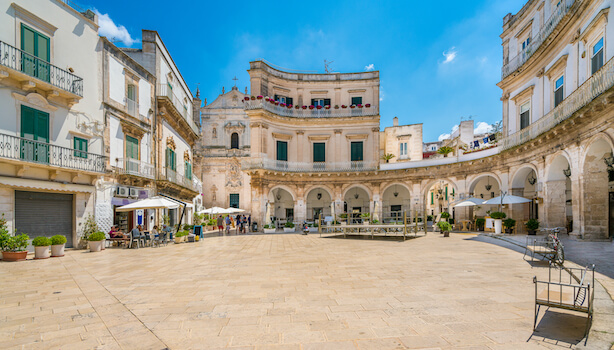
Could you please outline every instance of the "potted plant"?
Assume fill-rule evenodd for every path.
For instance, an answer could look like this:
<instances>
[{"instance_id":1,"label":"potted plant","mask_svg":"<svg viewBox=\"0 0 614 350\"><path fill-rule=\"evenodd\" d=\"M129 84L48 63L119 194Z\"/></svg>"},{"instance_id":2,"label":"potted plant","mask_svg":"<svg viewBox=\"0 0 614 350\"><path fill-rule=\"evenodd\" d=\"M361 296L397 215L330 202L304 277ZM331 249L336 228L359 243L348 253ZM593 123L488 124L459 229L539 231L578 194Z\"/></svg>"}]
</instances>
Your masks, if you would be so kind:
<instances>
[{"instance_id":1,"label":"potted plant","mask_svg":"<svg viewBox=\"0 0 614 350\"><path fill-rule=\"evenodd\" d=\"M43 236L39 236L39 237L34 238L31 243L35 248L35 259L45 259L49 258L50 254L50 248L52 241L48 238Z\"/></svg>"},{"instance_id":2,"label":"potted plant","mask_svg":"<svg viewBox=\"0 0 614 350\"><path fill-rule=\"evenodd\" d=\"M485 221L487 221L483 218L478 218L475 220L476 228L479 231L484 231Z\"/></svg>"},{"instance_id":3,"label":"potted plant","mask_svg":"<svg viewBox=\"0 0 614 350\"><path fill-rule=\"evenodd\" d=\"M395 155L391 153L387 153L383 155L382 154L381 159L385 160L386 163L389 163L390 160L395 157Z\"/></svg>"},{"instance_id":4,"label":"potted plant","mask_svg":"<svg viewBox=\"0 0 614 350\"><path fill-rule=\"evenodd\" d=\"M265 224L263 227L264 233L267 234L275 233L276 231L276 230L273 224Z\"/></svg>"},{"instance_id":5,"label":"potted plant","mask_svg":"<svg viewBox=\"0 0 614 350\"><path fill-rule=\"evenodd\" d=\"M447 221L450 216L450 214L449 213L444 211L444 212L441 213L441 219L443 219L443 220Z\"/></svg>"},{"instance_id":6,"label":"potted plant","mask_svg":"<svg viewBox=\"0 0 614 350\"><path fill-rule=\"evenodd\" d=\"M365 105L366 108L370 108L372 106L368 103L366 104Z\"/></svg>"},{"instance_id":7,"label":"potted plant","mask_svg":"<svg viewBox=\"0 0 614 350\"><path fill-rule=\"evenodd\" d=\"M105 238L105 234L104 233L100 231L95 231L97 232L92 233L87 239L89 243L90 252L100 252L102 249L103 242Z\"/></svg>"},{"instance_id":8,"label":"potted plant","mask_svg":"<svg viewBox=\"0 0 614 350\"><path fill-rule=\"evenodd\" d=\"M348 107L345 105L340 106L344 109L345 109Z\"/></svg>"},{"instance_id":9,"label":"potted plant","mask_svg":"<svg viewBox=\"0 0 614 350\"><path fill-rule=\"evenodd\" d=\"M449 222L445 221L439 221L437 224L437 226L440 230L443 233L444 237L449 237L449 234L452 229L452 225Z\"/></svg>"},{"instance_id":10,"label":"potted plant","mask_svg":"<svg viewBox=\"0 0 614 350\"><path fill-rule=\"evenodd\" d=\"M503 223L503 227L505 227L505 230L507 234L511 234L512 233L512 229L516 224L516 220L515 220L511 218L506 218L508 219L503 220L502 225Z\"/></svg>"},{"instance_id":11,"label":"potted plant","mask_svg":"<svg viewBox=\"0 0 614 350\"><path fill-rule=\"evenodd\" d=\"M335 109L339 109L339 105L335 105L334 107Z\"/></svg>"},{"instance_id":12,"label":"potted plant","mask_svg":"<svg viewBox=\"0 0 614 350\"><path fill-rule=\"evenodd\" d=\"M540 225L539 221L533 218L534 219L529 219L526 224L526 226L529 235L536 235L536 231L538 230Z\"/></svg>"},{"instance_id":13,"label":"potted plant","mask_svg":"<svg viewBox=\"0 0 614 350\"><path fill-rule=\"evenodd\" d=\"M363 225L369 225L369 223L370 213L362 213L361 216Z\"/></svg>"},{"instance_id":14,"label":"potted plant","mask_svg":"<svg viewBox=\"0 0 614 350\"><path fill-rule=\"evenodd\" d=\"M454 151L453 148L452 148L448 146L441 146L437 151L438 154L442 154L445 157L447 157L449 153L453 152Z\"/></svg>"},{"instance_id":15,"label":"potted plant","mask_svg":"<svg viewBox=\"0 0 614 350\"><path fill-rule=\"evenodd\" d=\"M263 96L262 95L258 95L257 98L259 100L263 99Z\"/></svg>"},{"instance_id":16,"label":"potted plant","mask_svg":"<svg viewBox=\"0 0 614 350\"><path fill-rule=\"evenodd\" d=\"M502 212L491 212L490 217L495 220L494 221L495 230L495 234L501 234L502 232L502 219L506 218L506 214Z\"/></svg>"},{"instance_id":17,"label":"potted plant","mask_svg":"<svg viewBox=\"0 0 614 350\"><path fill-rule=\"evenodd\" d=\"M27 254L28 253L26 249L28 245L28 241L29 239L28 235L23 233L18 235L11 236L8 231L5 227L0 227L0 249L2 252L2 260L11 262L16 261L26 260Z\"/></svg>"},{"instance_id":18,"label":"potted plant","mask_svg":"<svg viewBox=\"0 0 614 350\"><path fill-rule=\"evenodd\" d=\"M212 218L208 220L207 225L208 230L214 230L217 224L217 220L214 218Z\"/></svg>"},{"instance_id":19,"label":"potted plant","mask_svg":"<svg viewBox=\"0 0 614 350\"><path fill-rule=\"evenodd\" d=\"M51 257L60 257L64 256L65 242L66 244L67 240L65 236L61 235L55 235L51 237Z\"/></svg>"},{"instance_id":20,"label":"potted plant","mask_svg":"<svg viewBox=\"0 0 614 350\"><path fill-rule=\"evenodd\" d=\"M314 233L318 232L318 230L319 224L316 222L312 223L314 224L309 224L308 227L309 227L309 231L310 233Z\"/></svg>"},{"instance_id":21,"label":"potted plant","mask_svg":"<svg viewBox=\"0 0 614 350\"><path fill-rule=\"evenodd\" d=\"M189 233L186 231L180 231L178 232L177 232L174 239L176 244L177 244L181 243L185 241Z\"/></svg>"},{"instance_id":22,"label":"potted plant","mask_svg":"<svg viewBox=\"0 0 614 350\"><path fill-rule=\"evenodd\" d=\"M284 232L288 233L293 232L295 232L295 224L291 221L287 221L284 226Z\"/></svg>"}]
</instances>

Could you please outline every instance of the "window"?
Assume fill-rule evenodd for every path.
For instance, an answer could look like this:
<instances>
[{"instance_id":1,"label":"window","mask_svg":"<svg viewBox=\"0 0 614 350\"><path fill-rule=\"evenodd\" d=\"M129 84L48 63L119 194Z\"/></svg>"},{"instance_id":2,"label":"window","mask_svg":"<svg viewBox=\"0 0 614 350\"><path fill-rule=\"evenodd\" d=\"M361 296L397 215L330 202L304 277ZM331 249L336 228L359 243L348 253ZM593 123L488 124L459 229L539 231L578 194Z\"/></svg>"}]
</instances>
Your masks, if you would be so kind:
<instances>
[{"instance_id":1,"label":"window","mask_svg":"<svg viewBox=\"0 0 614 350\"><path fill-rule=\"evenodd\" d=\"M293 99L289 97L278 95L274 95L274 100L280 102L280 103L284 103L290 105L293 103Z\"/></svg>"},{"instance_id":2,"label":"window","mask_svg":"<svg viewBox=\"0 0 614 350\"><path fill-rule=\"evenodd\" d=\"M288 160L287 149L287 142L283 141L277 141L277 160L280 161L286 161Z\"/></svg>"},{"instance_id":3,"label":"window","mask_svg":"<svg viewBox=\"0 0 614 350\"><path fill-rule=\"evenodd\" d=\"M401 216L402 206L400 205L391 205L390 209L392 218L400 218Z\"/></svg>"},{"instance_id":4,"label":"window","mask_svg":"<svg viewBox=\"0 0 614 350\"><path fill-rule=\"evenodd\" d=\"M22 55L21 64L21 70L25 73L29 75L45 81L50 81L50 75L49 65L50 55L50 39L29 27L23 24L21 26L21 48L26 54Z\"/></svg>"},{"instance_id":5,"label":"window","mask_svg":"<svg viewBox=\"0 0 614 350\"><path fill-rule=\"evenodd\" d=\"M556 80L555 84L554 97L554 107L558 106L562 101L564 97L564 76L561 76L560 78Z\"/></svg>"},{"instance_id":6,"label":"window","mask_svg":"<svg viewBox=\"0 0 614 350\"><path fill-rule=\"evenodd\" d=\"M74 156L77 157L82 158L86 158L89 156L87 155L88 149L88 141L85 139L77 137L74 137Z\"/></svg>"},{"instance_id":7,"label":"window","mask_svg":"<svg viewBox=\"0 0 614 350\"><path fill-rule=\"evenodd\" d=\"M167 148L166 151L166 163L165 165L167 169L170 169L174 171L176 170L176 156L175 151L169 148Z\"/></svg>"},{"instance_id":8,"label":"window","mask_svg":"<svg viewBox=\"0 0 614 350\"><path fill-rule=\"evenodd\" d=\"M433 205L434 203L434 192L431 192L431 203L429 204Z\"/></svg>"},{"instance_id":9,"label":"window","mask_svg":"<svg viewBox=\"0 0 614 350\"><path fill-rule=\"evenodd\" d=\"M185 163L184 172L184 176L189 180L193 179L192 178L192 165L190 162L186 161Z\"/></svg>"},{"instance_id":10,"label":"window","mask_svg":"<svg viewBox=\"0 0 614 350\"><path fill-rule=\"evenodd\" d=\"M239 198L240 200L239 194L229 194L229 207L234 208L239 208Z\"/></svg>"},{"instance_id":11,"label":"window","mask_svg":"<svg viewBox=\"0 0 614 350\"><path fill-rule=\"evenodd\" d=\"M521 46L523 52L529 45L531 41L531 37L530 36L528 37L524 40L522 41Z\"/></svg>"},{"instance_id":12,"label":"window","mask_svg":"<svg viewBox=\"0 0 614 350\"><path fill-rule=\"evenodd\" d=\"M520 129L523 129L529 126L530 122L530 102L526 102L525 104L521 105L520 110Z\"/></svg>"},{"instance_id":13,"label":"window","mask_svg":"<svg viewBox=\"0 0 614 350\"><path fill-rule=\"evenodd\" d=\"M591 75L596 73L603 65L604 55L603 50L604 40L602 36L592 48L591 65Z\"/></svg>"},{"instance_id":14,"label":"window","mask_svg":"<svg viewBox=\"0 0 614 350\"><path fill-rule=\"evenodd\" d=\"M313 143L313 161L314 163L321 162L325 162L325 143Z\"/></svg>"},{"instance_id":15,"label":"window","mask_svg":"<svg viewBox=\"0 0 614 350\"><path fill-rule=\"evenodd\" d=\"M132 101L136 101L136 89L135 85L131 84L128 84L127 89L127 98Z\"/></svg>"},{"instance_id":16,"label":"window","mask_svg":"<svg viewBox=\"0 0 614 350\"><path fill-rule=\"evenodd\" d=\"M139 154L138 150L139 146L139 142L136 138L126 135L126 158L135 159L139 159Z\"/></svg>"},{"instance_id":17,"label":"window","mask_svg":"<svg viewBox=\"0 0 614 350\"><path fill-rule=\"evenodd\" d=\"M239 147L239 138L238 133L232 133L231 136L231 149L238 149Z\"/></svg>"},{"instance_id":18,"label":"window","mask_svg":"<svg viewBox=\"0 0 614 350\"><path fill-rule=\"evenodd\" d=\"M329 99L311 99L311 105L316 106L321 106L323 107L331 104L331 100Z\"/></svg>"},{"instance_id":19,"label":"window","mask_svg":"<svg viewBox=\"0 0 614 350\"><path fill-rule=\"evenodd\" d=\"M407 156L407 142L404 142L399 144L400 148L400 157Z\"/></svg>"},{"instance_id":20,"label":"window","mask_svg":"<svg viewBox=\"0 0 614 350\"><path fill-rule=\"evenodd\" d=\"M351 100L351 105L355 105L362 104L362 97L352 97Z\"/></svg>"},{"instance_id":21,"label":"window","mask_svg":"<svg viewBox=\"0 0 614 350\"><path fill-rule=\"evenodd\" d=\"M49 141L49 114L26 106L21 105L21 137L24 139L20 141L21 153L21 158L30 161L39 162L48 163L49 146L47 145Z\"/></svg>"},{"instance_id":22,"label":"window","mask_svg":"<svg viewBox=\"0 0 614 350\"><path fill-rule=\"evenodd\" d=\"M362 161L363 159L363 142L361 141L359 142L351 142L351 160L352 162L357 161Z\"/></svg>"}]
</instances>

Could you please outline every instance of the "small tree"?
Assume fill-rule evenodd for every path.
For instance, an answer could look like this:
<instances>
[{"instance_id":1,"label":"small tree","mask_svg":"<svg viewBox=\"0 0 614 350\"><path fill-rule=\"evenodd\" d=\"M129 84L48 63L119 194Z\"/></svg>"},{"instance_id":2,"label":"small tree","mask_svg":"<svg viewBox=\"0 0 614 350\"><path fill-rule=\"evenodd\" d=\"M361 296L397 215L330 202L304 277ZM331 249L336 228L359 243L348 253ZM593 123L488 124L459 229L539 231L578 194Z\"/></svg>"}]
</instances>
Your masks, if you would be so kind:
<instances>
[{"instance_id":1,"label":"small tree","mask_svg":"<svg viewBox=\"0 0 614 350\"><path fill-rule=\"evenodd\" d=\"M99 230L99 229L94 216L93 214L88 215L88 216L83 224L82 234L81 239L82 244L86 242L92 233L100 231Z\"/></svg>"},{"instance_id":2,"label":"small tree","mask_svg":"<svg viewBox=\"0 0 614 350\"><path fill-rule=\"evenodd\" d=\"M437 153L440 154L444 155L444 157L447 157L449 153L453 152L453 148L452 148L448 146L443 146L437 150Z\"/></svg>"},{"instance_id":3,"label":"small tree","mask_svg":"<svg viewBox=\"0 0 614 350\"><path fill-rule=\"evenodd\" d=\"M387 153L385 154L380 158L386 161L386 163L389 163L389 159L390 160L395 157L395 155L390 153Z\"/></svg>"}]
</instances>

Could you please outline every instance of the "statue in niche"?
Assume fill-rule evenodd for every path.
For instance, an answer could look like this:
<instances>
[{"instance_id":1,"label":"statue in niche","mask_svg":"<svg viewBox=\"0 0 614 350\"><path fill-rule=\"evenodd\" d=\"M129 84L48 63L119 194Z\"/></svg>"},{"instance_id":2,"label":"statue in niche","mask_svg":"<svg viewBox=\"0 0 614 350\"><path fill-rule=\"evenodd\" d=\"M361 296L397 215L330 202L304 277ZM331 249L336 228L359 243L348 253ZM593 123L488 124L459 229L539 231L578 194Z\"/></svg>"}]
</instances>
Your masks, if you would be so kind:
<instances>
[{"instance_id":1,"label":"statue in niche","mask_svg":"<svg viewBox=\"0 0 614 350\"><path fill-rule=\"evenodd\" d=\"M216 194L217 188L214 184L211 188L212 200L212 202L215 202L216 200Z\"/></svg>"},{"instance_id":2,"label":"statue in niche","mask_svg":"<svg viewBox=\"0 0 614 350\"><path fill-rule=\"evenodd\" d=\"M212 131L212 138L217 138L217 131L215 127L214 127Z\"/></svg>"}]
</instances>

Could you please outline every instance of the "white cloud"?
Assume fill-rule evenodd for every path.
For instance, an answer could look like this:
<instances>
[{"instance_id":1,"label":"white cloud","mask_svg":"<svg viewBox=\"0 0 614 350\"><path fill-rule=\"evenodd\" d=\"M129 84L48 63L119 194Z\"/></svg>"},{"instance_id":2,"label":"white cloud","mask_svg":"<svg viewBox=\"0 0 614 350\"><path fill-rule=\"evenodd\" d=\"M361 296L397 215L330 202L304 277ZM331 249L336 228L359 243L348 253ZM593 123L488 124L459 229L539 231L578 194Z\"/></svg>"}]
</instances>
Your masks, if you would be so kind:
<instances>
[{"instance_id":1,"label":"white cloud","mask_svg":"<svg viewBox=\"0 0 614 350\"><path fill-rule=\"evenodd\" d=\"M383 89L380 84L379 97L379 101L383 101L385 96L384 90Z\"/></svg>"},{"instance_id":2,"label":"white cloud","mask_svg":"<svg viewBox=\"0 0 614 350\"><path fill-rule=\"evenodd\" d=\"M492 131L492 126L489 124L485 122L478 122L477 125L474 130L474 134L482 134L487 133Z\"/></svg>"},{"instance_id":3,"label":"white cloud","mask_svg":"<svg viewBox=\"0 0 614 350\"><path fill-rule=\"evenodd\" d=\"M107 37L111 41L119 41L127 46L131 46L135 43L141 42L139 39L133 39L126 28L122 25L117 26L108 14L104 14L100 13L96 8L94 11L98 16L99 31L99 35Z\"/></svg>"},{"instance_id":4,"label":"white cloud","mask_svg":"<svg viewBox=\"0 0 614 350\"><path fill-rule=\"evenodd\" d=\"M370 64L364 67L365 71L371 71L375 69L374 66L374 64Z\"/></svg>"},{"instance_id":5,"label":"white cloud","mask_svg":"<svg viewBox=\"0 0 614 350\"><path fill-rule=\"evenodd\" d=\"M457 54L455 47L452 47L448 50L443 52L443 57L444 55L445 59L443 62L443 64L451 63L456 58Z\"/></svg>"},{"instance_id":6,"label":"white cloud","mask_svg":"<svg viewBox=\"0 0 614 350\"><path fill-rule=\"evenodd\" d=\"M442 134L438 137L438 141L442 141L449 138L452 135L448 133L449 134Z\"/></svg>"},{"instance_id":7,"label":"white cloud","mask_svg":"<svg viewBox=\"0 0 614 350\"><path fill-rule=\"evenodd\" d=\"M455 124L452 128L452 133L454 133L457 129L458 131L459 126L458 123L456 126Z\"/></svg>"}]
</instances>

